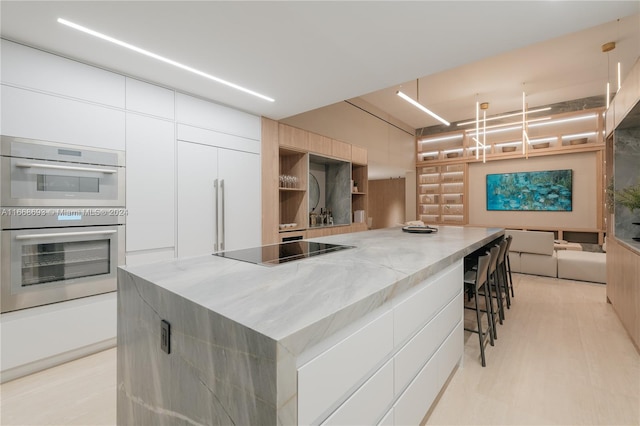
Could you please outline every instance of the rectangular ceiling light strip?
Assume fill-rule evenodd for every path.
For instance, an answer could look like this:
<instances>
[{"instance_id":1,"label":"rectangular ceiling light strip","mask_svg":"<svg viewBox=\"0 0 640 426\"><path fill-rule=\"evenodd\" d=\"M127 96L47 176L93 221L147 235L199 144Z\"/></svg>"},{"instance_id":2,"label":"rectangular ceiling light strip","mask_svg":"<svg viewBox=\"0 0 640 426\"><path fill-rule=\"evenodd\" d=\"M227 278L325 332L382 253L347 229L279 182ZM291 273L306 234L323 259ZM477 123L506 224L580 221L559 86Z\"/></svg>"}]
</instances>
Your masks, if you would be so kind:
<instances>
[{"instance_id":1,"label":"rectangular ceiling light strip","mask_svg":"<svg viewBox=\"0 0 640 426\"><path fill-rule=\"evenodd\" d=\"M428 109L402 92L397 90L396 94L403 99L417 108L431 116L447 126L451 124L444 119Z\"/></svg>"},{"instance_id":2,"label":"rectangular ceiling light strip","mask_svg":"<svg viewBox=\"0 0 640 426\"><path fill-rule=\"evenodd\" d=\"M166 63L208 79L262 99L271 102L276 101L272 98L225 80L206 73L173 60L117 39L61 18L57 18L57 22L74 29L90 35L115 44L160 61Z\"/></svg>"}]
</instances>

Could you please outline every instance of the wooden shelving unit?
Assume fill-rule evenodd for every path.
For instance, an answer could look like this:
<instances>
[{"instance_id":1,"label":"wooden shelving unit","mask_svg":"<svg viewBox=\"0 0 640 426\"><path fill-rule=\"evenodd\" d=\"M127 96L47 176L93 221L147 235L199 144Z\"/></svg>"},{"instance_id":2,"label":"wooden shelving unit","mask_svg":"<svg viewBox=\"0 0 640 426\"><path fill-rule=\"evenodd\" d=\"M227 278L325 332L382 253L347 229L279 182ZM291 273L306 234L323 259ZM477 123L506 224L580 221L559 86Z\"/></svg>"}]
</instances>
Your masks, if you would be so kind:
<instances>
[{"instance_id":1,"label":"wooden shelving unit","mask_svg":"<svg viewBox=\"0 0 640 426\"><path fill-rule=\"evenodd\" d=\"M271 244L294 238L309 238L367 230L367 223L352 223L354 210L364 210L365 222L367 217L368 183L367 150L360 147L263 118L262 147L262 191L263 203L262 225L263 244ZM346 186L340 185L340 190L350 201L341 215L334 209L334 220L338 219L334 226L309 227L309 164L314 156L318 160L321 156L329 166L340 163L346 167ZM297 180L295 187L286 184L280 184L279 175L295 176ZM360 188L357 192L349 194L349 172ZM333 201L332 206L345 204ZM281 226L295 223L295 226ZM279 206L274 206L277 198Z\"/></svg>"},{"instance_id":2,"label":"wooden shelving unit","mask_svg":"<svg viewBox=\"0 0 640 426\"><path fill-rule=\"evenodd\" d=\"M465 200L468 196L468 164L483 161L482 151L476 159L475 129L474 125L456 131L425 136L416 138L417 194L417 217L426 223L463 225L468 223L468 206ZM529 117L528 134L531 143L523 155L521 126L487 128L485 155L484 161L506 160L526 157L533 157L583 152L602 151L604 146L603 133L604 120L602 107L547 116L542 113Z\"/></svg>"},{"instance_id":3,"label":"wooden shelving unit","mask_svg":"<svg viewBox=\"0 0 640 426\"><path fill-rule=\"evenodd\" d=\"M288 184L285 182L280 182L279 191L279 231L293 231L302 229L306 229L308 219L307 215L308 197L307 191L308 183L308 154L303 152L283 148L279 149L279 175L295 177L297 182ZM294 226L283 227L283 225L295 224Z\"/></svg>"},{"instance_id":4,"label":"wooden shelving unit","mask_svg":"<svg viewBox=\"0 0 640 426\"><path fill-rule=\"evenodd\" d=\"M417 175L418 181L418 218L427 224L466 224L465 188L467 169L467 164L450 164L446 165L419 167Z\"/></svg>"},{"instance_id":5,"label":"wooden shelving unit","mask_svg":"<svg viewBox=\"0 0 640 426\"><path fill-rule=\"evenodd\" d=\"M354 183L354 187L358 187L356 192L353 187L351 195L352 199L352 217L355 223L355 217L354 215L356 210L364 210L365 212L364 223L366 223L367 218L366 214L368 210L368 199L367 195L368 191L368 166L352 163L352 179Z\"/></svg>"}]
</instances>

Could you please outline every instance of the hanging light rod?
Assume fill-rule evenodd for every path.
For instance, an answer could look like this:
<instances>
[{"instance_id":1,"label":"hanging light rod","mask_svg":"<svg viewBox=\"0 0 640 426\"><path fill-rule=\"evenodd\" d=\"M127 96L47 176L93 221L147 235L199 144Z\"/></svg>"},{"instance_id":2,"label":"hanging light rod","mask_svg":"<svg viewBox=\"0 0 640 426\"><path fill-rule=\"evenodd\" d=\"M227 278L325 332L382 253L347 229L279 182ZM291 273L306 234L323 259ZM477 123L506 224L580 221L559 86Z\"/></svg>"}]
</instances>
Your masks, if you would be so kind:
<instances>
[{"instance_id":1,"label":"hanging light rod","mask_svg":"<svg viewBox=\"0 0 640 426\"><path fill-rule=\"evenodd\" d=\"M450 123L444 119L428 109L407 95L400 91L397 91L396 94L406 101L413 105L417 108L421 110L439 121L447 126L450 126Z\"/></svg>"},{"instance_id":2,"label":"hanging light rod","mask_svg":"<svg viewBox=\"0 0 640 426\"><path fill-rule=\"evenodd\" d=\"M170 59L128 43L69 21L59 17L56 22L90 35L126 48L141 54L190 72L243 92L270 102L276 101L272 98L241 86L217 77Z\"/></svg>"},{"instance_id":3,"label":"hanging light rod","mask_svg":"<svg viewBox=\"0 0 640 426\"><path fill-rule=\"evenodd\" d=\"M506 118L516 116L521 116L522 112L520 111L515 113L510 113L502 115L486 118L486 121L490 121L498 119ZM551 109L551 107L546 107L542 108L530 110L527 110L527 113L534 113L538 112L547 111ZM475 124L477 122L474 120L470 121L469 121L461 123L457 123L456 126L462 126L471 124Z\"/></svg>"}]
</instances>

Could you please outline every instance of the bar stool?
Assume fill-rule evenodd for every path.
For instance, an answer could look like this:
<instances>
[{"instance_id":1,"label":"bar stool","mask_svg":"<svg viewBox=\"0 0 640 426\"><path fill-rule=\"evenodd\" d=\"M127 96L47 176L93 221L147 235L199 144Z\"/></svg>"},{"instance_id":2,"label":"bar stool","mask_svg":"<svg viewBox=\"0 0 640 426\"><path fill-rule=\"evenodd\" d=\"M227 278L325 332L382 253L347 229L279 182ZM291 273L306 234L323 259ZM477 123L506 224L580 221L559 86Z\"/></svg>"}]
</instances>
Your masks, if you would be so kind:
<instances>
[{"instance_id":1,"label":"bar stool","mask_svg":"<svg viewBox=\"0 0 640 426\"><path fill-rule=\"evenodd\" d=\"M513 239L512 235L508 235L505 239L507 241L507 245L505 255L505 263L504 263L506 271L506 275L508 275L508 286L510 290L512 299L515 297L511 270L509 254L511 244Z\"/></svg>"},{"instance_id":2,"label":"bar stool","mask_svg":"<svg viewBox=\"0 0 640 426\"><path fill-rule=\"evenodd\" d=\"M506 305L507 309L510 309L511 301L510 299L509 288L506 265L506 257L508 242L503 239L499 244L499 250L496 267L497 281L500 288L500 297L505 296L502 302L506 301Z\"/></svg>"},{"instance_id":3,"label":"bar stool","mask_svg":"<svg viewBox=\"0 0 640 426\"><path fill-rule=\"evenodd\" d=\"M497 304L497 316L500 324L502 324L505 317L502 293L498 275L498 270L497 266L500 249L500 245L495 245L489 250L491 257L488 273L489 289L489 294L491 298L495 297ZM493 308L493 303L491 303L491 304Z\"/></svg>"},{"instance_id":4,"label":"bar stool","mask_svg":"<svg viewBox=\"0 0 640 426\"><path fill-rule=\"evenodd\" d=\"M486 367L485 351L487 336L491 345L494 346L493 330L495 326L493 316L489 310L489 306L492 306L487 288L489 285L488 276L488 271L491 260L491 254L486 254L478 257L477 269L469 270L464 277L464 282L465 290L470 298L472 295L475 303L473 307L465 306L464 309L475 310L477 323L477 329L473 329L465 328L466 331L477 333L479 337L482 367ZM481 310L478 302L479 290L483 290L485 301L485 309ZM487 318L487 329L483 330L481 319L481 313L485 313Z\"/></svg>"}]
</instances>

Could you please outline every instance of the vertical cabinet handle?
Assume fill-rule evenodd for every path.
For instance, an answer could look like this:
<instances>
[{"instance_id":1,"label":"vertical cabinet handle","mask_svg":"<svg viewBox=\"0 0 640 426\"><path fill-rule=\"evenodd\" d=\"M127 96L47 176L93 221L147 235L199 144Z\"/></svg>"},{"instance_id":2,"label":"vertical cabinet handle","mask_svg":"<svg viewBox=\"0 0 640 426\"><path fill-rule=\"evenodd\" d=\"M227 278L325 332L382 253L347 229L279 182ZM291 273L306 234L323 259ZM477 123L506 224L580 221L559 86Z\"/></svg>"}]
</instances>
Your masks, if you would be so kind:
<instances>
[{"instance_id":1,"label":"vertical cabinet handle","mask_svg":"<svg viewBox=\"0 0 640 426\"><path fill-rule=\"evenodd\" d=\"M224 183L224 179L220 179L221 202L221 208L220 212L221 218L220 241L220 249L223 250L225 249L225 196Z\"/></svg>"},{"instance_id":2,"label":"vertical cabinet handle","mask_svg":"<svg viewBox=\"0 0 640 426\"><path fill-rule=\"evenodd\" d=\"M219 196L218 191L218 179L214 179L214 194L215 204L213 221L214 227L214 251L217 252L218 250L218 210L219 212L218 204L218 200Z\"/></svg>"}]
</instances>

